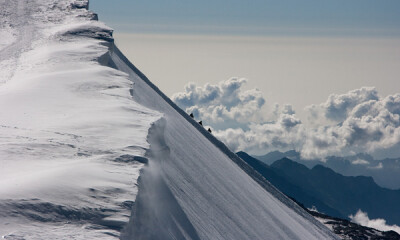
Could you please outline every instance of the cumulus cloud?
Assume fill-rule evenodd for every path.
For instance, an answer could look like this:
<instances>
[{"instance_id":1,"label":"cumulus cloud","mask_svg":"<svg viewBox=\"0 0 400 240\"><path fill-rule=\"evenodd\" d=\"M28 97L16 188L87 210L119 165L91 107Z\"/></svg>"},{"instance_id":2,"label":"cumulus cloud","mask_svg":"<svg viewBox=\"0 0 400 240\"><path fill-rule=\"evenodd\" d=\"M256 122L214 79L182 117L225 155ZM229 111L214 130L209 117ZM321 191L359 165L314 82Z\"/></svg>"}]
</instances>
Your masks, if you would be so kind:
<instances>
[{"instance_id":1,"label":"cumulus cloud","mask_svg":"<svg viewBox=\"0 0 400 240\"><path fill-rule=\"evenodd\" d=\"M351 221L361 225L383 231L388 231L392 230L395 231L400 234L400 227L396 225L387 225L385 220L383 219L369 219L367 213L360 210L358 210L356 214L354 215L355 216L351 215L348 217L352 220Z\"/></svg>"},{"instance_id":2,"label":"cumulus cloud","mask_svg":"<svg viewBox=\"0 0 400 240\"><path fill-rule=\"evenodd\" d=\"M356 165L366 165L371 164L367 161L362 159L357 159L351 162L353 163L351 164Z\"/></svg>"},{"instance_id":3,"label":"cumulus cloud","mask_svg":"<svg viewBox=\"0 0 400 240\"><path fill-rule=\"evenodd\" d=\"M290 104L286 104L282 106L280 104L276 103L275 102L274 107L272 113L274 117L278 118L281 114L295 115L295 112L293 108Z\"/></svg>"},{"instance_id":4,"label":"cumulus cloud","mask_svg":"<svg viewBox=\"0 0 400 240\"><path fill-rule=\"evenodd\" d=\"M229 146L233 151L241 150L245 150L249 152L254 152L256 153L266 149L272 150L279 149L298 149L301 135L300 132L301 121L294 115L285 114L281 114L277 120L264 123L251 123L246 131L242 129L236 129L230 128L225 130L215 131L215 135Z\"/></svg>"},{"instance_id":5,"label":"cumulus cloud","mask_svg":"<svg viewBox=\"0 0 400 240\"><path fill-rule=\"evenodd\" d=\"M234 151L242 150L255 154L263 154L270 151L277 150L284 151L294 149L300 152L303 158L318 159L333 155L341 156L365 152L372 154L378 151L395 151L400 144L400 93L384 97L380 96L374 87L364 87L341 94L331 94L326 101L320 104L308 106L306 109L309 114L308 118L312 119L311 123L305 124L298 118L292 106L275 104L272 108L272 113L268 117L262 109L266 101L258 89L244 91L242 86L246 83L245 79L233 78L215 85L207 84L200 88L192 83L187 85L184 92L175 94L172 98L177 104L188 112L193 112L198 118L215 129L214 134L223 141ZM360 161L352 164L366 164Z\"/></svg>"},{"instance_id":6,"label":"cumulus cloud","mask_svg":"<svg viewBox=\"0 0 400 240\"><path fill-rule=\"evenodd\" d=\"M400 141L400 94L391 95L384 98L379 98L375 99L375 94L368 94L374 98L362 101L350 109L346 110L345 118L337 124L324 126L311 130L311 136L307 137L306 145L302 151L305 156L312 157L321 154L326 155L340 154L340 152L352 153L359 152L367 152L372 153L376 150L381 149L389 149L395 147ZM351 91L353 96L355 92L365 95L365 91ZM314 151L318 148L318 152Z\"/></svg>"},{"instance_id":7,"label":"cumulus cloud","mask_svg":"<svg viewBox=\"0 0 400 240\"><path fill-rule=\"evenodd\" d=\"M208 83L201 87L193 83L190 83L185 86L184 92L177 93L172 96L172 100L180 107L189 113L193 113L195 117L210 125L218 128L222 128L225 126L242 126L246 124L250 121L259 121L263 117L260 112L265 103L262 93L257 89L243 90L243 86L247 81L246 79L232 78L214 85Z\"/></svg>"},{"instance_id":8,"label":"cumulus cloud","mask_svg":"<svg viewBox=\"0 0 400 240\"><path fill-rule=\"evenodd\" d=\"M307 108L310 112L314 118L320 117L324 117L329 120L336 121L342 121L346 119L349 112L356 106L363 103L373 100L378 100L379 98L378 94L375 88L371 87L362 87L362 88L350 91L344 94L332 94L328 97L327 101L318 105L312 105Z\"/></svg>"}]
</instances>

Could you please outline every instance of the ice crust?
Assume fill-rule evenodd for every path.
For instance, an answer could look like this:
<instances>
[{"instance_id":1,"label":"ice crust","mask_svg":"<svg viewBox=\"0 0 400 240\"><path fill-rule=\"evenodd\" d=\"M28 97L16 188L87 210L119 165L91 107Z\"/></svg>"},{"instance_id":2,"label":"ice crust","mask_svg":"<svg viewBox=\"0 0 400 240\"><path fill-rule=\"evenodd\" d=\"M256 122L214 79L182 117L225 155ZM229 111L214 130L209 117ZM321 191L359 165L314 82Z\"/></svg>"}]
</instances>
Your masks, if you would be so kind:
<instances>
[{"instance_id":1,"label":"ice crust","mask_svg":"<svg viewBox=\"0 0 400 240\"><path fill-rule=\"evenodd\" d=\"M8 38L0 43L0 66L3 73L0 85L0 233L5 239L148 239L336 239L335 235L282 194L174 104L136 68L126 58L113 43L112 30L97 20L97 15L88 11L88 1L56 0L26 0L14 1L0 0L2 17L0 25Z\"/></svg>"}]
</instances>

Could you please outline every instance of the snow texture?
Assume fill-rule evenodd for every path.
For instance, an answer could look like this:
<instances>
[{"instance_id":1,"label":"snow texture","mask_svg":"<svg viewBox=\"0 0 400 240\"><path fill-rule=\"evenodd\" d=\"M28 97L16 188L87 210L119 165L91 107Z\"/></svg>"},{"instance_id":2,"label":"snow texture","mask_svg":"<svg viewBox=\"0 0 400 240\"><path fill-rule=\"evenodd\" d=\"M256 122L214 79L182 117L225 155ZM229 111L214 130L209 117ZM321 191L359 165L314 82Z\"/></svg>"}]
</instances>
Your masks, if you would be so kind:
<instances>
[{"instance_id":1,"label":"snow texture","mask_svg":"<svg viewBox=\"0 0 400 240\"><path fill-rule=\"evenodd\" d=\"M26 0L14 1L0 0L2 16L1 21L2 30L10 38L1 42L0 59L2 70L5 74L0 87L0 235L7 239L136 239L337 239L333 233L277 190L225 146L181 110L128 61L113 43L112 30L97 20L97 16L87 10L88 1L56 0ZM139 192L136 184L140 171Z\"/></svg>"},{"instance_id":2,"label":"snow texture","mask_svg":"<svg viewBox=\"0 0 400 240\"><path fill-rule=\"evenodd\" d=\"M111 29L92 19L93 15L84 8L74 8L73 1L2 1L2 25L11 24L14 36L1 51L2 72L7 77L0 86L0 233L6 239L105 239L118 237L120 231L129 219L131 208L137 192L136 182L143 164L143 157L148 146L146 139L150 124L159 118L160 114L133 102L130 93L132 83L125 74L107 66L107 58L110 41L103 41L111 36Z\"/></svg>"}]
</instances>

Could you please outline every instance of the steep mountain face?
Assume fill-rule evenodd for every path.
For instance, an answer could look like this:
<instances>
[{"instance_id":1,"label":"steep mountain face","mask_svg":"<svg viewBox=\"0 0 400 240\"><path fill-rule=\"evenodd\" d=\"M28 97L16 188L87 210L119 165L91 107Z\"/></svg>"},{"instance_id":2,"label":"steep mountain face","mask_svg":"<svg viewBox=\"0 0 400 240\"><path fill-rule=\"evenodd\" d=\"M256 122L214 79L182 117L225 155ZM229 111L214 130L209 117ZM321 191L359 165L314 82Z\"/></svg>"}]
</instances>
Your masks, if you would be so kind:
<instances>
[{"instance_id":1,"label":"steep mountain face","mask_svg":"<svg viewBox=\"0 0 400 240\"><path fill-rule=\"evenodd\" d=\"M1 69L10 72L0 86L0 185L0 234L7 239L108 239L112 238L139 239L337 239L336 235L271 185L260 175L181 110L128 61L113 43L112 30L96 20L96 15L88 11L88 1L56 0L3 1L0 10L2 14L1 23L13 38L4 45L0 55L3 66L17 66Z\"/></svg>"},{"instance_id":2,"label":"steep mountain face","mask_svg":"<svg viewBox=\"0 0 400 240\"><path fill-rule=\"evenodd\" d=\"M292 160L300 163L310 168L311 168L317 165L322 165L331 169L345 176L369 176L373 177L377 184L383 187L393 189L400 189L400 158L376 160L371 156L365 153L361 153L351 156L342 157L332 156L328 157L323 161L320 159L315 159L311 160L307 159L302 159L299 152L292 150L286 152L274 151L262 156L255 156L255 158L260 160L269 165L276 161L286 157Z\"/></svg>"},{"instance_id":3,"label":"steep mountain face","mask_svg":"<svg viewBox=\"0 0 400 240\"><path fill-rule=\"evenodd\" d=\"M311 216L276 189L200 125L174 104L163 94L141 73L126 59L118 49L114 48L111 52L111 59L118 69L127 73L134 83L132 94L135 101L149 108L162 112L165 116L150 129L148 140L151 146L148 152L149 166L143 172L139 186L140 190L131 221L123 235L124 239L195 239L323 239L337 238L329 230L320 225Z\"/></svg>"},{"instance_id":4,"label":"steep mountain face","mask_svg":"<svg viewBox=\"0 0 400 240\"><path fill-rule=\"evenodd\" d=\"M388 221L389 224L400 224L400 206L397 204L400 200L400 191L387 189L379 187L371 177L365 177L361 176L355 177L347 177L337 173L330 169L319 165L317 165L310 169L299 163L286 158L276 161L270 166L265 165L244 153L238 153L238 155L256 169L268 180L286 194L294 198L310 209L313 205L320 211L334 217L347 218L349 215L354 214L360 209L367 212L371 218L382 218Z\"/></svg>"}]
</instances>

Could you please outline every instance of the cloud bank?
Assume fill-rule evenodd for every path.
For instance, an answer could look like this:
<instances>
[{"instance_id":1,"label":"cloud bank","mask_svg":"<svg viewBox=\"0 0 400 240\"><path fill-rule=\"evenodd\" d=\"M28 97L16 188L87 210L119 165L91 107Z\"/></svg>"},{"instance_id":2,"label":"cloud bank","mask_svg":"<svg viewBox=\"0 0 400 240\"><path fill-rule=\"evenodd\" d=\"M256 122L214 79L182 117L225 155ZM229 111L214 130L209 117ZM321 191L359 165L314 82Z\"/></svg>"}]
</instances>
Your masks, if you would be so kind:
<instances>
[{"instance_id":1,"label":"cloud bank","mask_svg":"<svg viewBox=\"0 0 400 240\"><path fill-rule=\"evenodd\" d=\"M339 122L345 120L352 109L360 104L370 101L379 100L378 94L375 88L371 87L363 87L363 88L350 91L344 94L332 94L328 97L327 101L318 105L312 105L306 108L308 109L314 118L318 118L323 117L329 120L335 121Z\"/></svg>"},{"instance_id":2,"label":"cloud bank","mask_svg":"<svg viewBox=\"0 0 400 240\"><path fill-rule=\"evenodd\" d=\"M297 116L292 106L275 104L270 115L263 108L266 102L261 92L257 89L243 90L246 80L244 79L232 78L214 85L208 83L202 87L196 86L193 82L187 85L184 92L175 94L172 98L178 105L189 113L193 112L196 118L202 119L204 123L213 127L215 135L224 142L234 151L241 150L257 154L277 150L281 151L294 149L300 152L303 158L313 159L322 158L333 155L341 156L364 152L372 154L380 151L393 152L399 149L400 143L400 93L384 97L380 96L374 87L364 87L341 94L331 94L325 102L306 107L308 124L304 124Z\"/></svg>"},{"instance_id":3,"label":"cloud bank","mask_svg":"<svg viewBox=\"0 0 400 240\"><path fill-rule=\"evenodd\" d=\"M195 117L201 119L206 123L216 128L222 129L230 127L245 127L249 121L260 121L262 117L259 112L265 103L265 100L258 89L244 90L242 88L247 81L246 79L232 78L215 85L207 84L202 87L200 87L193 83L190 83L185 86L184 92L177 93L172 96L172 100L179 106L188 112L193 113Z\"/></svg>"},{"instance_id":4,"label":"cloud bank","mask_svg":"<svg viewBox=\"0 0 400 240\"><path fill-rule=\"evenodd\" d=\"M340 154L341 152L350 153L364 152L373 153L378 150L385 149L389 151L397 147L400 142L400 94L389 95L383 98L379 97L374 88L361 88L342 95L331 95L326 102L316 107L312 106L307 109L312 109L311 113L314 117L322 115L333 122L333 124L320 126L315 129L310 129L302 153L303 155L311 157L321 155L328 156L326 155Z\"/></svg>"},{"instance_id":5,"label":"cloud bank","mask_svg":"<svg viewBox=\"0 0 400 240\"><path fill-rule=\"evenodd\" d=\"M388 231L392 230L400 234L400 227L396 225L387 225L385 220L383 219L369 219L367 213L360 210L358 210L356 214L354 216L352 215L349 216L352 222L368 227L377 229L383 231Z\"/></svg>"}]
</instances>

